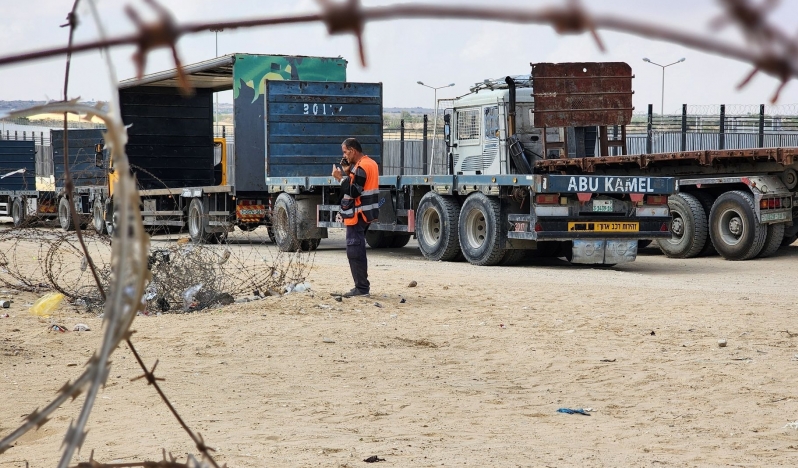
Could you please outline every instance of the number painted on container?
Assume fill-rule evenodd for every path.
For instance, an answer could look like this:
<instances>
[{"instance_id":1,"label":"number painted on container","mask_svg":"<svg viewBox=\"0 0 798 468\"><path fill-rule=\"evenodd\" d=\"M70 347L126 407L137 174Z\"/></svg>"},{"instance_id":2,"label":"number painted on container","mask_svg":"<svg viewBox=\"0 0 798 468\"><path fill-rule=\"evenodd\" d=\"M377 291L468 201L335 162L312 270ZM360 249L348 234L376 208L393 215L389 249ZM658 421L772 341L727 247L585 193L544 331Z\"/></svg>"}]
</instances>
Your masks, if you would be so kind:
<instances>
[{"instance_id":1,"label":"number painted on container","mask_svg":"<svg viewBox=\"0 0 798 468\"><path fill-rule=\"evenodd\" d=\"M318 112L319 110L318 103L314 103L311 108L311 104L303 104L303 115L309 115L312 110L313 115L319 115ZM336 106L330 105L330 115L336 115L336 112L340 113L343 109L343 106L338 106L336 110ZM321 109L322 111L322 115L328 115L326 105L324 102Z\"/></svg>"}]
</instances>

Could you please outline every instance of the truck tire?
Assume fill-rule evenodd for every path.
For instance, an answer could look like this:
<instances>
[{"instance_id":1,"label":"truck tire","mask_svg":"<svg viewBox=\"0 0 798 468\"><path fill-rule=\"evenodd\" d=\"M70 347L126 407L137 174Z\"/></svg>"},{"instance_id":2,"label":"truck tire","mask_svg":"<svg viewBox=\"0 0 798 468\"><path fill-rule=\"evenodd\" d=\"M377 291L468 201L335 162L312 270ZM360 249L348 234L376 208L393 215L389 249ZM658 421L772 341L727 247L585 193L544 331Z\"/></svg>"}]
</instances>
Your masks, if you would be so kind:
<instances>
[{"instance_id":1,"label":"truck tire","mask_svg":"<svg viewBox=\"0 0 798 468\"><path fill-rule=\"evenodd\" d=\"M754 200L751 194L743 191L729 191L719 196L713 205L710 215L710 234L712 242L719 254L727 260L747 260L755 257L762 250L765 243L767 231L766 226L760 225L755 214Z\"/></svg>"},{"instance_id":2,"label":"truck tire","mask_svg":"<svg viewBox=\"0 0 798 468\"><path fill-rule=\"evenodd\" d=\"M191 240L197 243L205 243L214 240L212 234L207 232L208 218L204 205L201 199L197 198L192 198L188 210L188 229Z\"/></svg>"},{"instance_id":3,"label":"truck tire","mask_svg":"<svg viewBox=\"0 0 798 468\"><path fill-rule=\"evenodd\" d=\"M481 193L474 193L468 197L461 208L459 220L459 237L461 250L467 261L473 265L484 266L497 265L504 257L507 250L501 247L502 236L501 209L499 199L489 197Z\"/></svg>"},{"instance_id":4,"label":"truck tire","mask_svg":"<svg viewBox=\"0 0 798 468\"><path fill-rule=\"evenodd\" d=\"M368 230L365 234L365 238L368 245L370 247L373 249L380 249L389 248L392 246L393 238L392 234L388 232L382 231L376 231Z\"/></svg>"},{"instance_id":5,"label":"truck tire","mask_svg":"<svg viewBox=\"0 0 798 468\"><path fill-rule=\"evenodd\" d=\"M436 261L454 261L460 253L461 249L459 238L458 218L460 211L457 201L451 197L445 197L433 192L428 192L420 200L417 211L416 234L420 250L426 259Z\"/></svg>"},{"instance_id":6,"label":"truck tire","mask_svg":"<svg viewBox=\"0 0 798 468\"><path fill-rule=\"evenodd\" d=\"M766 258L774 255L781 246L781 244L784 238L785 224L780 223L778 224L771 224L767 226L767 232L764 246L757 256L759 258Z\"/></svg>"},{"instance_id":7,"label":"truck tire","mask_svg":"<svg viewBox=\"0 0 798 468\"><path fill-rule=\"evenodd\" d=\"M306 252L315 251L318 247L321 241L321 238L314 238L310 239L306 239L302 240L300 246L302 251Z\"/></svg>"},{"instance_id":8,"label":"truck tire","mask_svg":"<svg viewBox=\"0 0 798 468\"><path fill-rule=\"evenodd\" d=\"M25 211L24 202L21 198L17 198L13 200L11 210L12 218L14 227L20 227L24 223L25 219Z\"/></svg>"},{"instance_id":9,"label":"truck tire","mask_svg":"<svg viewBox=\"0 0 798 468\"><path fill-rule=\"evenodd\" d=\"M410 234L395 234L392 239L391 248L403 248L409 243L411 236Z\"/></svg>"},{"instance_id":10,"label":"truck tire","mask_svg":"<svg viewBox=\"0 0 798 468\"><path fill-rule=\"evenodd\" d=\"M274 240L280 251L285 252L294 252L300 249L301 243L297 236L297 208L295 199L289 194L285 193L281 193L277 198L274 204L273 209L272 227L274 234Z\"/></svg>"},{"instance_id":11,"label":"truck tire","mask_svg":"<svg viewBox=\"0 0 798 468\"><path fill-rule=\"evenodd\" d=\"M710 193L702 191L692 193L701 204L707 217L707 229L709 229L709 216L713 205L716 199L716 197ZM717 252L711 240L708 231L707 233L707 239L704 247L699 254L699 256L707 256L716 255Z\"/></svg>"},{"instance_id":12,"label":"truck tire","mask_svg":"<svg viewBox=\"0 0 798 468\"><path fill-rule=\"evenodd\" d=\"M680 193L670 197L668 202L673 218L671 231L672 235L671 239L658 239L659 247L668 258L691 258L697 256L703 249L707 241L707 218L701 203L692 195L685 193Z\"/></svg>"},{"instance_id":13,"label":"truck tire","mask_svg":"<svg viewBox=\"0 0 798 468\"><path fill-rule=\"evenodd\" d=\"M58 213L58 217L59 223L61 227L64 231L71 231L75 229L67 197L62 197L59 202Z\"/></svg>"},{"instance_id":14,"label":"truck tire","mask_svg":"<svg viewBox=\"0 0 798 468\"><path fill-rule=\"evenodd\" d=\"M103 208L103 204L97 199L95 199L92 205L92 224L96 232L100 234L107 234L108 232L106 224L104 217Z\"/></svg>"},{"instance_id":15,"label":"truck tire","mask_svg":"<svg viewBox=\"0 0 798 468\"><path fill-rule=\"evenodd\" d=\"M504 266L513 266L518 264L526 257L527 251L520 249L508 249L503 257L497 265Z\"/></svg>"}]
</instances>

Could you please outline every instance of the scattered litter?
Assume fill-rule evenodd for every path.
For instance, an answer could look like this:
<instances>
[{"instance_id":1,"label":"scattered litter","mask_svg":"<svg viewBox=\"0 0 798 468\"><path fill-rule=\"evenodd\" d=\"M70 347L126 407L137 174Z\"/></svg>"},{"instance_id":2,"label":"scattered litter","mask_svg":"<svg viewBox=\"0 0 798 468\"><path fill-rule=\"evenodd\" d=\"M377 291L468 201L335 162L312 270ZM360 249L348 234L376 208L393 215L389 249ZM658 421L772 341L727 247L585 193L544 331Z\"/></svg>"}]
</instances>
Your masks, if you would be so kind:
<instances>
[{"instance_id":1,"label":"scattered litter","mask_svg":"<svg viewBox=\"0 0 798 468\"><path fill-rule=\"evenodd\" d=\"M656 335L655 331L652 330L650 333L651 336L655 336Z\"/></svg>"},{"instance_id":2,"label":"scattered litter","mask_svg":"<svg viewBox=\"0 0 798 468\"><path fill-rule=\"evenodd\" d=\"M339 295L334 297L335 301L340 302L342 302L342 296Z\"/></svg>"},{"instance_id":3,"label":"scattered litter","mask_svg":"<svg viewBox=\"0 0 798 468\"><path fill-rule=\"evenodd\" d=\"M79 323L74 326L73 331L80 332L91 331L91 329L88 325L81 323Z\"/></svg>"},{"instance_id":4,"label":"scattered litter","mask_svg":"<svg viewBox=\"0 0 798 468\"><path fill-rule=\"evenodd\" d=\"M372 463L385 461L385 459L383 458L381 458L375 455L374 455L362 460L367 463Z\"/></svg>"},{"instance_id":5,"label":"scattered litter","mask_svg":"<svg viewBox=\"0 0 798 468\"><path fill-rule=\"evenodd\" d=\"M32 314L42 317L49 317L52 311L57 308L65 296L60 293L53 292L44 295L35 302L29 309Z\"/></svg>"},{"instance_id":6,"label":"scattered litter","mask_svg":"<svg viewBox=\"0 0 798 468\"><path fill-rule=\"evenodd\" d=\"M601 359L600 362L604 362L609 363L616 362L616 358L612 358L614 359Z\"/></svg>"},{"instance_id":7,"label":"scattered litter","mask_svg":"<svg viewBox=\"0 0 798 468\"><path fill-rule=\"evenodd\" d=\"M377 302L376 303L375 301L374 306L379 308L383 308L383 305L381 303Z\"/></svg>"},{"instance_id":8,"label":"scattered litter","mask_svg":"<svg viewBox=\"0 0 798 468\"><path fill-rule=\"evenodd\" d=\"M10 308L11 302L12 301L6 300L0 300L0 307L5 308Z\"/></svg>"},{"instance_id":9,"label":"scattered litter","mask_svg":"<svg viewBox=\"0 0 798 468\"><path fill-rule=\"evenodd\" d=\"M587 416L591 416L590 415L587 409L582 409L560 408L556 411L559 413L570 414L579 414Z\"/></svg>"},{"instance_id":10,"label":"scattered litter","mask_svg":"<svg viewBox=\"0 0 798 468\"><path fill-rule=\"evenodd\" d=\"M409 289L410 288L416 287L418 283L414 280L408 284Z\"/></svg>"},{"instance_id":11,"label":"scattered litter","mask_svg":"<svg viewBox=\"0 0 798 468\"><path fill-rule=\"evenodd\" d=\"M725 339L719 339L718 342L718 346L721 347L726 347L727 345L727 340Z\"/></svg>"},{"instance_id":12,"label":"scattered litter","mask_svg":"<svg viewBox=\"0 0 798 468\"><path fill-rule=\"evenodd\" d=\"M406 299L403 297L402 297L399 302L400 303L406 303Z\"/></svg>"},{"instance_id":13,"label":"scattered litter","mask_svg":"<svg viewBox=\"0 0 798 468\"><path fill-rule=\"evenodd\" d=\"M68 330L64 327L56 324L53 324L48 327L48 331L52 331L64 333Z\"/></svg>"},{"instance_id":14,"label":"scattered litter","mask_svg":"<svg viewBox=\"0 0 798 468\"><path fill-rule=\"evenodd\" d=\"M333 307L327 304L326 304L321 303L316 306L321 309L328 310L332 308Z\"/></svg>"},{"instance_id":15,"label":"scattered litter","mask_svg":"<svg viewBox=\"0 0 798 468\"><path fill-rule=\"evenodd\" d=\"M293 287L293 292L297 292L298 293L308 291L311 289L311 284L308 282L305 282L298 284Z\"/></svg>"},{"instance_id":16,"label":"scattered litter","mask_svg":"<svg viewBox=\"0 0 798 468\"><path fill-rule=\"evenodd\" d=\"M221 265L227 262L231 255L231 254L230 250L225 250L222 255L218 263Z\"/></svg>"},{"instance_id":17,"label":"scattered litter","mask_svg":"<svg viewBox=\"0 0 798 468\"><path fill-rule=\"evenodd\" d=\"M390 317L391 319L395 319L399 316L396 314L391 314Z\"/></svg>"},{"instance_id":18,"label":"scattered litter","mask_svg":"<svg viewBox=\"0 0 798 468\"><path fill-rule=\"evenodd\" d=\"M500 325L499 323L499 328L503 329L507 328L505 324L501 323Z\"/></svg>"},{"instance_id":19,"label":"scattered litter","mask_svg":"<svg viewBox=\"0 0 798 468\"><path fill-rule=\"evenodd\" d=\"M324 339L323 337L323 342L326 343L335 343L335 340L334 340L330 338L325 337Z\"/></svg>"},{"instance_id":20,"label":"scattered litter","mask_svg":"<svg viewBox=\"0 0 798 468\"><path fill-rule=\"evenodd\" d=\"M183 293L183 311L187 312L191 309L197 306L199 304L195 301L195 297L202 288L204 283L200 283L186 289Z\"/></svg>"},{"instance_id":21,"label":"scattered litter","mask_svg":"<svg viewBox=\"0 0 798 468\"><path fill-rule=\"evenodd\" d=\"M789 428L798 430L798 421L793 422L789 423L783 427L788 428Z\"/></svg>"},{"instance_id":22,"label":"scattered litter","mask_svg":"<svg viewBox=\"0 0 798 468\"><path fill-rule=\"evenodd\" d=\"M261 295L260 291L257 289L256 289L253 291L253 295L256 296L260 297Z\"/></svg>"},{"instance_id":23,"label":"scattered litter","mask_svg":"<svg viewBox=\"0 0 798 468\"><path fill-rule=\"evenodd\" d=\"M8 318L10 317L8 313L2 315L0 315L0 318Z\"/></svg>"}]
</instances>

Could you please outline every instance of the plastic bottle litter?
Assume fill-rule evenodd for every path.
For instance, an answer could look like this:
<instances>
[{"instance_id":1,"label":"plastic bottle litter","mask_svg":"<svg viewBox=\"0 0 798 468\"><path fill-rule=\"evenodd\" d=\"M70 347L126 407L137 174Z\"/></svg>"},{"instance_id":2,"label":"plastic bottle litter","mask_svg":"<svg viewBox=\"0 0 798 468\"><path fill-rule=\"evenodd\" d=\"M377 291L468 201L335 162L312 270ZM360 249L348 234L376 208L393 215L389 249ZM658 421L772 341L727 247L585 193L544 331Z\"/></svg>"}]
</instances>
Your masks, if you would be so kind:
<instances>
[{"instance_id":1,"label":"plastic bottle litter","mask_svg":"<svg viewBox=\"0 0 798 468\"><path fill-rule=\"evenodd\" d=\"M204 283L200 283L186 289L183 294L183 311L188 312L195 303L195 297L198 292L202 289Z\"/></svg>"},{"instance_id":2,"label":"plastic bottle litter","mask_svg":"<svg viewBox=\"0 0 798 468\"><path fill-rule=\"evenodd\" d=\"M33 314L42 317L49 317L53 311L59 306L64 297L61 293L54 292L46 294L40 298L30 307L29 311Z\"/></svg>"},{"instance_id":3,"label":"plastic bottle litter","mask_svg":"<svg viewBox=\"0 0 798 468\"><path fill-rule=\"evenodd\" d=\"M91 331L91 329L88 325L81 323L79 323L74 326L73 331L80 332Z\"/></svg>"}]
</instances>

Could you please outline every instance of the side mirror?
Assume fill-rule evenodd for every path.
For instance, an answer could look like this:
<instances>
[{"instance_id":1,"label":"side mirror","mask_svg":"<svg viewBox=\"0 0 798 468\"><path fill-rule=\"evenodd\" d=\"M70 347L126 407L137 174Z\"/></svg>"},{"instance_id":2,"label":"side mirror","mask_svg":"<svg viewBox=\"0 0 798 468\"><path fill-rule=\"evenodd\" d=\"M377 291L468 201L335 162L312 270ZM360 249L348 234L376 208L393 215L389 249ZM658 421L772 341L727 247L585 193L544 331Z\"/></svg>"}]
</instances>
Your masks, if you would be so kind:
<instances>
[{"instance_id":1,"label":"side mirror","mask_svg":"<svg viewBox=\"0 0 798 468\"><path fill-rule=\"evenodd\" d=\"M451 137L450 139L451 128L450 124L451 116L450 114L445 114L444 117L444 140L448 148L450 145Z\"/></svg>"},{"instance_id":2,"label":"side mirror","mask_svg":"<svg viewBox=\"0 0 798 468\"><path fill-rule=\"evenodd\" d=\"M95 151L95 166L98 167L103 167L104 165L104 161L103 144L99 143L97 144L96 144L94 149Z\"/></svg>"}]
</instances>

